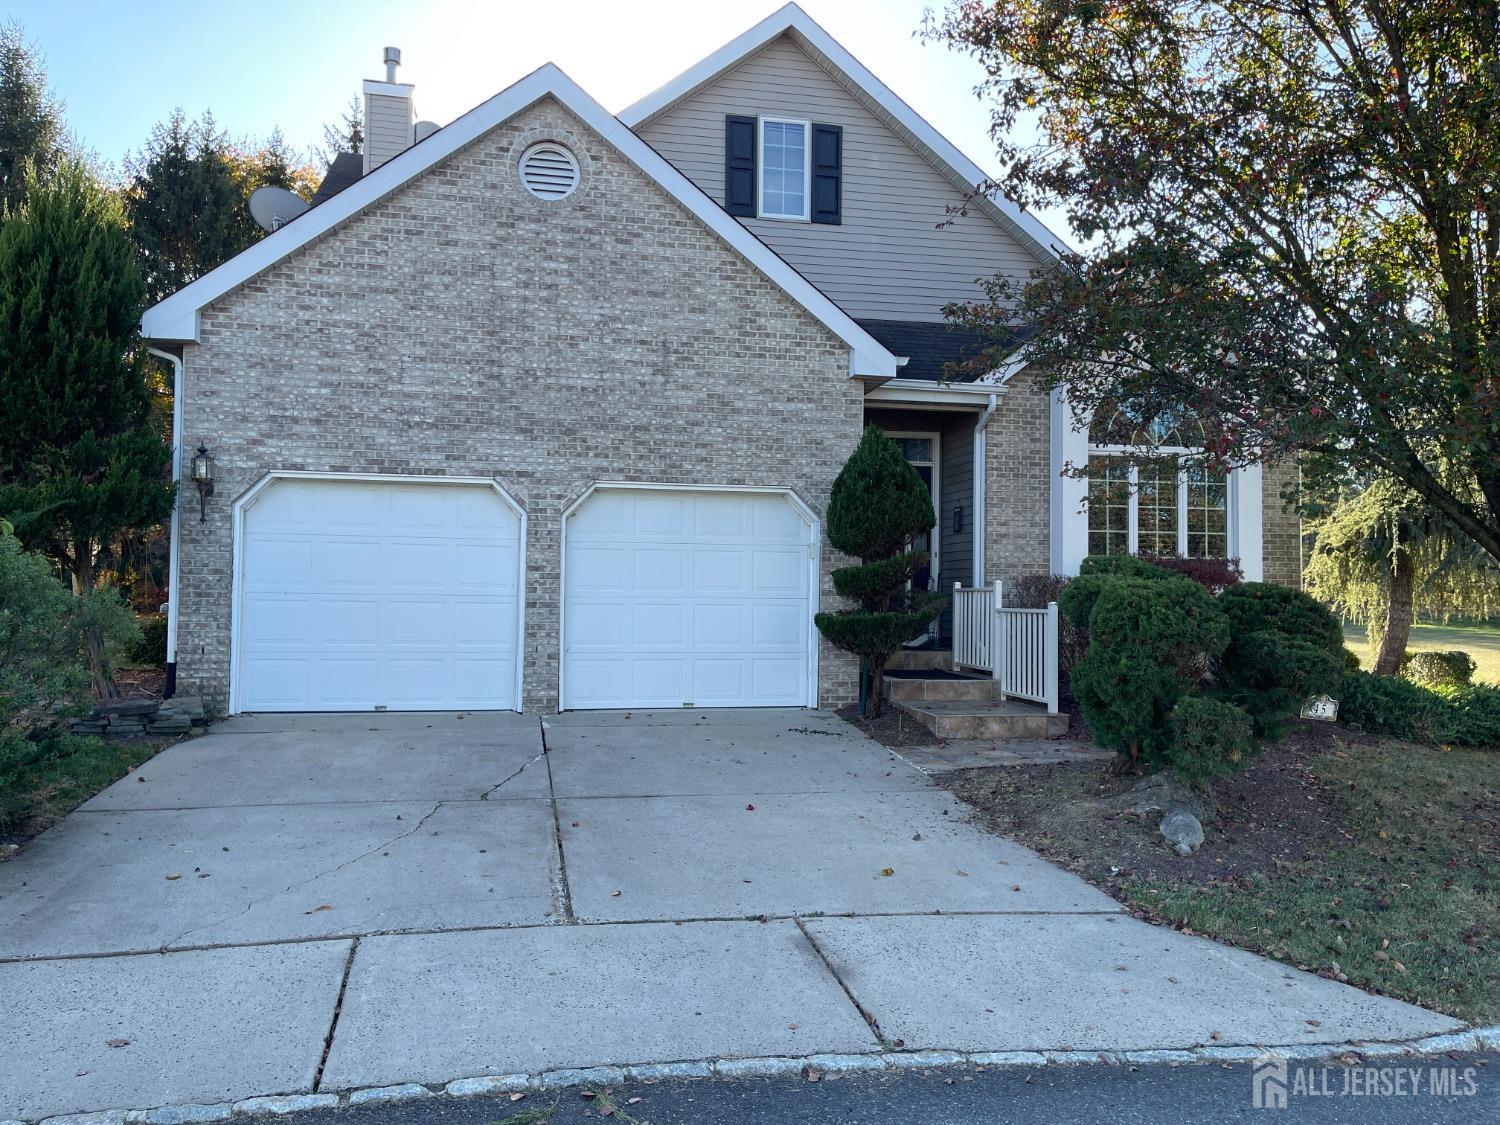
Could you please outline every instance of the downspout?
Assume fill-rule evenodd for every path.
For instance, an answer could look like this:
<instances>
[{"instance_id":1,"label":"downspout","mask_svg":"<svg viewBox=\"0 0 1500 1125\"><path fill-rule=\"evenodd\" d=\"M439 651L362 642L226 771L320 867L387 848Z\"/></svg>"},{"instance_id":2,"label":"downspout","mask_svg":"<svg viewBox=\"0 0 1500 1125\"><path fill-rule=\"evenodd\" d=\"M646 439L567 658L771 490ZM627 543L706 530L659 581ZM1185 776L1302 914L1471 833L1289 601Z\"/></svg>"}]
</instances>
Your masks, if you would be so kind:
<instances>
[{"instance_id":1,"label":"downspout","mask_svg":"<svg viewBox=\"0 0 1500 1125\"><path fill-rule=\"evenodd\" d=\"M987 533L986 504L986 452L987 446L986 429L997 405L998 395L992 392L988 397L988 404L977 419L974 430L973 449L973 521L972 566L971 585L981 587L985 585L985 541Z\"/></svg>"},{"instance_id":2,"label":"downspout","mask_svg":"<svg viewBox=\"0 0 1500 1125\"><path fill-rule=\"evenodd\" d=\"M175 496L170 522L169 543L169 575L167 615L167 660L163 698L171 698L175 693L179 610L180 496ZM171 463L173 483L180 487L181 473L183 398L183 362L180 357L158 348L148 347L149 353L171 364L173 372L172 446Z\"/></svg>"}]
</instances>

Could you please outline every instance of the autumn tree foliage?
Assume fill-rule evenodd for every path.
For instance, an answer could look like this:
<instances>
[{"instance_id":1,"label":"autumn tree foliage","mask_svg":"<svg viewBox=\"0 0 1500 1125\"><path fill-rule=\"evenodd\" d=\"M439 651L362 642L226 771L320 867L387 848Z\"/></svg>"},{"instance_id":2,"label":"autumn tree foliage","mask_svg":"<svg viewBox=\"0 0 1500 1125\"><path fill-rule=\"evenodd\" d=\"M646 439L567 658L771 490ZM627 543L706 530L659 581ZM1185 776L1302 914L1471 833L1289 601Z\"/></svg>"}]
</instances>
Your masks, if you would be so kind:
<instances>
[{"instance_id":1,"label":"autumn tree foliage","mask_svg":"<svg viewBox=\"0 0 1500 1125\"><path fill-rule=\"evenodd\" d=\"M928 24L928 34L978 58L989 75L983 84L1006 173L989 186L1027 205L1062 204L1087 251L1060 250L1059 266L1022 283L994 280L987 300L949 310L958 320L1008 336L1018 321L1035 330L1027 351L1061 385L1082 417L1106 401L1138 403L1146 417L1185 404L1206 421L1211 454L1231 463L1296 454L1306 476L1392 478L1493 558L1500 559L1500 144L1500 17L1493 2L1360 0L1015 0L1001 4L958 3Z\"/></svg>"}]
</instances>

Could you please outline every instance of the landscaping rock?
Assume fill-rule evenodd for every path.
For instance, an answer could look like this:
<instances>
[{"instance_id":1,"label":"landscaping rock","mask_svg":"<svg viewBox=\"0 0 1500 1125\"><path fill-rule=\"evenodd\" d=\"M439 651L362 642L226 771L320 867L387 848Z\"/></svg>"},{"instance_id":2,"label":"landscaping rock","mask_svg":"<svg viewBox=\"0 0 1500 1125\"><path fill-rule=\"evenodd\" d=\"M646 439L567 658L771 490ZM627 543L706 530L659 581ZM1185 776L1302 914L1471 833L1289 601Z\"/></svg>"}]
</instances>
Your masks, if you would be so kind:
<instances>
[{"instance_id":1,"label":"landscaping rock","mask_svg":"<svg viewBox=\"0 0 1500 1125\"><path fill-rule=\"evenodd\" d=\"M203 722L206 716L204 705L201 696L173 695L164 705L187 714L195 722Z\"/></svg>"},{"instance_id":2,"label":"landscaping rock","mask_svg":"<svg viewBox=\"0 0 1500 1125\"><path fill-rule=\"evenodd\" d=\"M1203 828L1198 819L1190 812L1181 807L1168 813L1161 822L1159 829L1160 833L1176 850L1180 855L1187 856L1193 854L1202 844L1204 840Z\"/></svg>"},{"instance_id":3,"label":"landscaping rock","mask_svg":"<svg viewBox=\"0 0 1500 1125\"><path fill-rule=\"evenodd\" d=\"M134 699L102 704L97 708L97 712L101 715L112 717L148 716L155 713L160 705L158 701L147 699Z\"/></svg>"},{"instance_id":4,"label":"landscaping rock","mask_svg":"<svg viewBox=\"0 0 1500 1125\"><path fill-rule=\"evenodd\" d=\"M1111 803L1125 811L1141 816L1157 814L1165 815L1179 809L1185 810L1202 824L1214 823L1218 815L1217 803L1212 797L1185 784L1169 771L1163 771L1142 779L1124 794L1112 799Z\"/></svg>"}]
</instances>

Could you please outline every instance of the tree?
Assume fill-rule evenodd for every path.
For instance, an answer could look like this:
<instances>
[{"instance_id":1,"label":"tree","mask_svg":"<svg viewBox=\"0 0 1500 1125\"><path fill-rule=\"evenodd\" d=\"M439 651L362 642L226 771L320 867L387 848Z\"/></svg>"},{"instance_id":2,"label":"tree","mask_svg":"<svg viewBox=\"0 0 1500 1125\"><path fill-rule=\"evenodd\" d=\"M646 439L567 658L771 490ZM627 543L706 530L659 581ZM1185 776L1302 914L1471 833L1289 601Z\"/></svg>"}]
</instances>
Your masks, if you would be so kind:
<instances>
[{"instance_id":1,"label":"tree","mask_svg":"<svg viewBox=\"0 0 1500 1125\"><path fill-rule=\"evenodd\" d=\"M1062 202L1088 253L1062 252L1058 266L1024 282L994 279L987 300L951 310L957 320L998 333L1024 321L1035 329L1027 348L1084 417L1105 401L1187 404L1210 424L1210 452L1228 462L1298 454L1306 479L1359 473L1396 479L1492 557L1500 561L1500 151L1493 127L1500 114L1500 23L1493 4L1448 0L1406 5L1374 0L1019 0L1003 4L957 4L927 32L980 59L1006 173L981 190L1002 190L1026 206ZM1040 140L1010 141L1013 127L1040 114ZM1446 480L1432 465L1453 466Z\"/></svg>"},{"instance_id":2,"label":"tree","mask_svg":"<svg viewBox=\"0 0 1500 1125\"><path fill-rule=\"evenodd\" d=\"M828 539L835 548L860 559L862 563L833 571L834 590L858 606L814 617L817 627L834 646L863 658L862 676L868 674L870 690L862 696L868 715L877 716L882 712L881 687L883 671L890 658L904 644L921 636L946 603L943 595L907 589L911 578L927 562L927 551L911 550L912 539L933 527L936 518L928 489L894 442L877 427L870 425L833 484L827 516Z\"/></svg>"},{"instance_id":3,"label":"tree","mask_svg":"<svg viewBox=\"0 0 1500 1125\"><path fill-rule=\"evenodd\" d=\"M59 104L47 87L45 64L35 45L27 42L19 24L12 22L0 27L0 203L4 209L0 216L14 211L22 200L25 182L25 166L31 165L44 174L54 166L63 152L64 131Z\"/></svg>"},{"instance_id":4,"label":"tree","mask_svg":"<svg viewBox=\"0 0 1500 1125\"><path fill-rule=\"evenodd\" d=\"M147 288L148 304L157 302L252 245L265 235L248 210L249 194L265 184L290 188L309 198L316 185L313 170L288 147L278 130L263 145L233 144L208 115L190 123L179 109L164 123L157 126L144 149L129 162L130 181L125 190L125 210Z\"/></svg>"},{"instance_id":5,"label":"tree","mask_svg":"<svg viewBox=\"0 0 1500 1125\"><path fill-rule=\"evenodd\" d=\"M99 547L128 531L156 525L169 515L173 495L168 444L150 421L150 403L144 375L146 357L137 332L145 293L118 202L79 162L66 161L45 184L31 177L21 209L0 230L0 511L29 549L42 551L70 575L75 593L86 594L95 589ZM95 634L90 652L96 691L107 693L101 637Z\"/></svg>"},{"instance_id":6,"label":"tree","mask_svg":"<svg viewBox=\"0 0 1500 1125\"><path fill-rule=\"evenodd\" d=\"M1447 620L1455 616L1488 617L1500 607L1500 567L1411 489L1386 477L1346 493L1307 525L1314 542L1304 576L1308 590L1346 616L1366 625L1374 661L1372 671L1381 676L1399 672L1416 614Z\"/></svg>"},{"instance_id":7,"label":"tree","mask_svg":"<svg viewBox=\"0 0 1500 1125\"><path fill-rule=\"evenodd\" d=\"M333 160L336 155L342 152L362 153L364 146L363 121L363 109L360 98L357 94L350 97L337 122L323 125L323 143L315 147L313 153L317 163L326 168Z\"/></svg>"}]
</instances>

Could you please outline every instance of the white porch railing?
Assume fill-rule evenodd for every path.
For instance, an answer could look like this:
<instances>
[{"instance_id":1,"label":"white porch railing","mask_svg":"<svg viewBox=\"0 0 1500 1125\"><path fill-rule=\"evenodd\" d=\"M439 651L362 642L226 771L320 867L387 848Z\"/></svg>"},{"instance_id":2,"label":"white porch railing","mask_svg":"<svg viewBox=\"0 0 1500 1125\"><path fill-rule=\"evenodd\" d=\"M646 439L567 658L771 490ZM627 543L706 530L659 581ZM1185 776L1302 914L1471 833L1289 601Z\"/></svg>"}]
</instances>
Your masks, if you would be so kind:
<instances>
[{"instance_id":1,"label":"white porch railing","mask_svg":"<svg viewBox=\"0 0 1500 1125\"><path fill-rule=\"evenodd\" d=\"M1050 714L1058 712L1058 608L1055 601L1042 610L1004 607L1002 583L997 579L990 587L964 587L956 582L953 589L953 658L955 666L989 672L998 683L1002 700L1011 696L1045 704Z\"/></svg>"}]
</instances>

